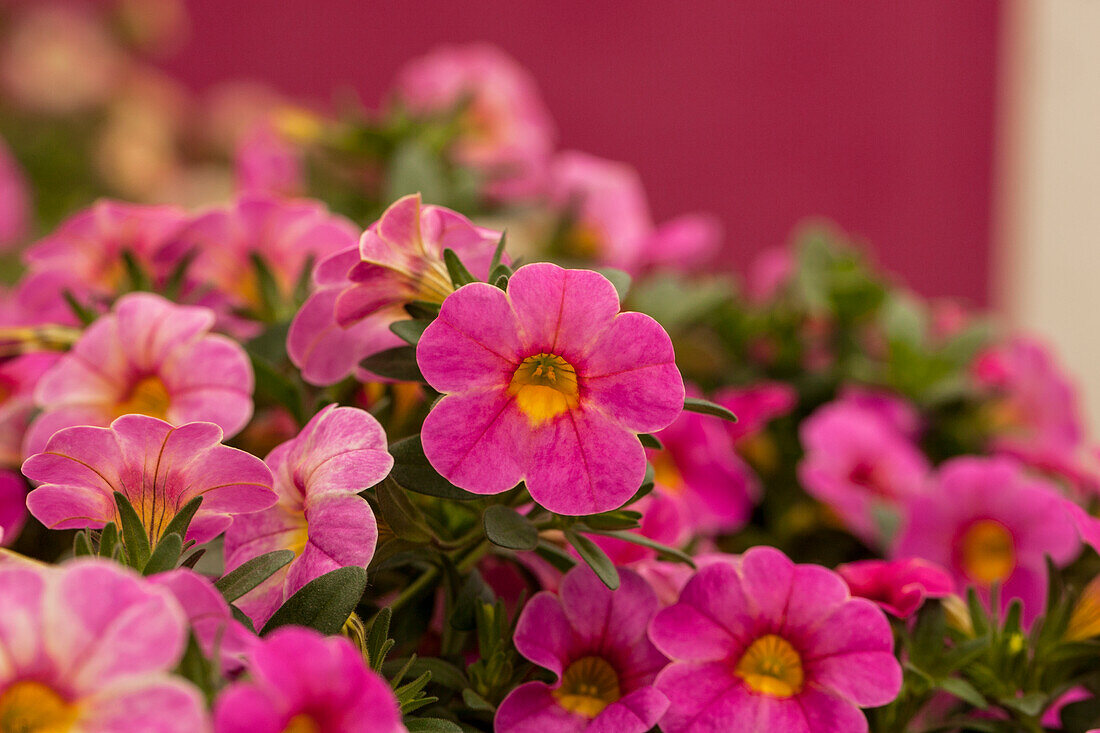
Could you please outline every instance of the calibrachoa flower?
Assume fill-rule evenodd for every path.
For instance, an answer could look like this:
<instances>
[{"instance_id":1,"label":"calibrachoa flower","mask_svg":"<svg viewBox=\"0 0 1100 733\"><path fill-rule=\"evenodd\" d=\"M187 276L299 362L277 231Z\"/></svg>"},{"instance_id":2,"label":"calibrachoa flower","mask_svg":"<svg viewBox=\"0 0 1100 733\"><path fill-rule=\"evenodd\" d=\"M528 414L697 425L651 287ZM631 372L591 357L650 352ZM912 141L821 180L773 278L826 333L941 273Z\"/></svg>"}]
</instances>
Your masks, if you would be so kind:
<instances>
[{"instance_id":1,"label":"calibrachoa flower","mask_svg":"<svg viewBox=\"0 0 1100 733\"><path fill-rule=\"evenodd\" d=\"M183 506L200 494L204 499L184 538L200 543L211 540L230 525L234 516L262 510L275 504L271 472L260 459L237 449L222 445L223 431L215 424L194 422L177 427L145 415L123 415L106 428L86 426L71 427L55 433L46 444L44 452L29 457L22 467L25 476L42 484L27 496L29 512L51 529L100 528L110 521L119 522L113 495L116 491L126 495L141 519L152 543L158 542L166 526Z\"/></svg>"},{"instance_id":2,"label":"calibrachoa flower","mask_svg":"<svg viewBox=\"0 0 1100 733\"><path fill-rule=\"evenodd\" d=\"M0 360L0 465L16 467L22 462L24 437L36 411L33 396L38 380L54 366L61 355L55 352L35 352L7 359Z\"/></svg>"},{"instance_id":3,"label":"calibrachoa flower","mask_svg":"<svg viewBox=\"0 0 1100 733\"><path fill-rule=\"evenodd\" d=\"M152 206L102 200L66 219L52 233L29 248L24 256L28 269L26 281L49 291L58 300L65 289L82 301L107 299L118 293L125 283L128 273L124 256L129 256L156 284L164 281L177 263L164 255L163 251L187 220L186 211L176 206Z\"/></svg>"},{"instance_id":4,"label":"calibrachoa flower","mask_svg":"<svg viewBox=\"0 0 1100 733\"><path fill-rule=\"evenodd\" d=\"M206 717L199 691L183 680L169 675L183 654L187 620L169 592L143 581L137 574L109 561L80 559L58 569L11 564L0 567L0 694L0 729L7 731L110 731L120 733L190 733L207 729Z\"/></svg>"},{"instance_id":5,"label":"calibrachoa flower","mask_svg":"<svg viewBox=\"0 0 1100 733\"><path fill-rule=\"evenodd\" d=\"M386 681L365 666L362 656L352 643L344 637L325 637L312 630L298 627L283 627L272 633L252 652L247 665L249 679L233 683L221 693L215 704L214 723L216 733L307 733L315 730L330 733L401 733L405 731L394 695Z\"/></svg>"},{"instance_id":6,"label":"calibrachoa flower","mask_svg":"<svg viewBox=\"0 0 1100 733\"><path fill-rule=\"evenodd\" d=\"M510 279L507 293L483 282L465 285L444 301L439 317L425 330L417 348L417 361L428 384L445 395L426 417L422 431L423 450L434 468L454 484L477 494L494 494L508 490L524 479L534 501L554 512L573 515L596 513L620 507L638 488L645 474L645 453L636 434L664 429L681 413L685 388L675 363L671 339L650 316L633 312L619 313L619 299L613 285L599 273L542 263L523 266Z\"/></svg>"},{"instance_id":7,"label":"calibrachoa flower","mask_svg":"<svg viewBox=\"0 0 1100 733\"><path fill-rule=\"evenodd\" d=\"M25 482L17 472L0 469L0 544L11 544L16 538L23 525L27 515L26 505L27 487Z\"/></svg>"},{"instance_id":8,"label":"calibrachoa flower","mask_svg":"<svg viewBox=\"0 0 1100 733\"><path fill-rule=\"evenodd\" d=\"M373 555L377 536L376 521L369 504L357 494L384 479L393 464L382 428L371 414L355 408L330 405L314 416L297 437L276 447L265 460L274 474L279 503L265 511L236 518L225 539L226 567L228 571L259 555L281 549L292 549L296 555L295 560L235 603L261 627L284 600L312 580L332 570L351 565L366 567Z\"/></svg>"},{"instance_id":9,"label":"calibrachoa flower","mask_svg":"<svg viewBox=\"0 0 1100 733\"><path fill-rule=\"evenodd\" d=\"M1027 475L1020 464L1009 458L960 457L944 462L930 491L909 501L907 524L891 554L895 557L920 557L950 568L960 585L973 585L987 602L992 584L1000 583L1003 606L1015 598L1022 599L1024 620L1029 620L1042 610L1047 586L1045 555L1061 566L1077 555L1080 544L1070 504L1049 481Z\"/></svg>"},{"instance_id":10,"label":"calibrachoa flower","mask_svg":"<svg viewBox=\"0 0 1100 733\"><path fill-rule=\"evenodd\" d=\"M942 598L953 593L955 588L954 580L947 570L926 560L911 558L896 561L873 560L858 561L839 566L836 570L848 585L853 595L874 601L889 614L904 619L916 612L923 604L926 598Z\"/></svg>"},{"instance_id":11,"label":"calibrachoa flower","mask_svg":"<svg viewBox=\"0 0 1100 733\"><path fill-rule=\"evenodd\" d=\"M321 262L313 274L318 290L307 300L289 328L287 351L293 363L300 368L307 382L322 385L334 383L350 374L364 357L405 343L388 329L392 323L409 317L402 306L416 300L440 303L454 290L443 259L443 250L452 249L474 276L486 278L501 233L476 226L459 213L442 207L422 205L418 194L400 198L362 235L358 247L352 247Z\"/></svg>"},{"instance_id":12,"label":"calibrachoa flower","mask_svg":"<svg viewBox=\"0 0 1100 733\"><path fill-rule=\"evenodd\" d=\"M34 399L44 412L31 424L24 449L27 455L39 452L53 432L74 425L103 426L122 414L137 413L165 419L174 424L197 421L214 422L231 437L246 424L252 412L253 371L243 347L226 337L208 333L215 322L215 313L207 308L177 305L151 293L132 293L118 300L112 312L96 320L62 359L39 380Z\"/></svg>"},{"instance_id":13,"label":"calibrachoa flower","mask_svg":"<svg viewBox=\"0 0 1100 733\"><path fill-rule=\"evenodd\" d=\"M852 533L875 547L890 542L889 529L895 522L890 517L898 512L904 501L925 490L929 469L926 458L911 440L897 431L875 411L850 402L838 401L822 406L801 424L800 435L806 455L798 468L798 475L807 492L836 511Z\"/></svg>"},{"instance_id":14,"label":"calibrachoa flower","mask_svg":"<svg viewBox=\"0 0 1100 733\"><path fill-rule=\"evenodd\" d=\"M699 570L684 588L678 603L657 613L650 627L650 638L674 662L658 676L657 687L668 696L671 705L660 726L667 733L701 733L720 730L753 733L858 733L869 728L859 708L883 705L894 699L901 686L901 668L892 652L894 638L883 612L867 599L851 598L841 577L821 566L793 564L782 552L759 546L744 553L738 566L719 562Z\"/></svg>"},{"instance_id":15,"label":"calibrachoa flower","mask_svg":"<svg viewBox=\"0 0 1100 733\"><path fill-rule=\"evenodd\" d=\"M240 670L246 657L259 643L258 637L233 617L228 604L222 594L209 579L187 568L179 568L171 571L152 575L148 582L156 586L164 587L173 595L186 616L188 624L205 656L212 658L217 654L223 672L228 675L233 674Z\"/></svg>"},{"instance_id":16,"label":"calibrachoa flower","mask_svg":"<svg viewBox=\"0 0 1100 733\"><path fill-rule=\"evenodd\" d=\"M555 203L571 220L561 244L567 255L590 259L634 273L658 265L685 270L697 265L715 252L720 240L720 226L713 218L701 215L685 215L655 228L638 172L629 165L603 159L576 151L558 153L550 169L550 194Z\"/></svg>"},{"instance_id":17,"label":"calibrachoa flower","mask_svg":"<svg viewBox=\"0 0 1100 733\"><path fill-rule=\"evenodd\" d=\"M713 400L734 412L738 419L736 423L726 423L725 427L734 442L737 452L749 462L758 472L769 473L778 468L779 454L778 449L766 430L770 422L791 412L797 404L798 396L794 388L785 383L763 381L744 387L732 387L719 390Z\"/></svg>"},{"instance_id":18,"label":"calibrachoa flower","mask_svg":"<svg viewBox=\"0 0 1100 733\"><path fill-rule=\"evenodd\" d=\"M355 245L358 230L347 220L329 212L323 204L310 200L286 200L261 194L248 194L227 205L214 207L198 214L190 224L180 232L163 254L168 260L178 260L192 252L195 258L187 272L199 292L211 288L198 302L215 309L235 332L239 329L243 335L251 335L256 327L232 317L235 310L245 309L255 313L262 310L261 283L253 257L261 257L273 279L278 298L290 302L304 268Z\"/></svg>"},{"instance_id":19,"label":"calibrachoa flower","mask_svg":"<svg viewBox=\"0 0 1100 733\"><path fill-rule=\"evenodd\" d=\"M522 610L513 639L518 653L557 676L556 683L530 682L517 687L502 701L495 718L495 729L500 733L535 733L540 731L642 733L656 725L669 703L653 686L654 677L668 662L646 637L646 629L657 608L657 599L652 589L639 576L628 570L619 570L621 585L615 592L605 587L588 567L580 564L564 576L559 596L548 592L537 593Z\"/></svg>"},{"instance_id":20,"label":"calibrachoa flower","mask_svg":"<svg viewBox=\"0 0 1100 733\"><path fill-rule=\"evenodd\" d=\"M548 158L554 144L555 132L553 122L540 97L535 82L528 72L498 48L485 44L443 47L411 62L397 75L396 90L397 98L416 115L446 115L463 103L458 119L460 129L454 151L459 161L481 171L489 181L488 192L501 199L531 196L542 188Z\"/></svg>"},{"instance_id":21,"label":"calibrachoa flower","mask_svg":"<svg viewBox=\"0 0 1100 733\"><path fill-rule=\"evenodd\" d=\"M30 195L25 177L4 141L0 137L0 249L8 248L19 241L26 233L29 226L30 212Z\"/></svg>"}]
</instances>

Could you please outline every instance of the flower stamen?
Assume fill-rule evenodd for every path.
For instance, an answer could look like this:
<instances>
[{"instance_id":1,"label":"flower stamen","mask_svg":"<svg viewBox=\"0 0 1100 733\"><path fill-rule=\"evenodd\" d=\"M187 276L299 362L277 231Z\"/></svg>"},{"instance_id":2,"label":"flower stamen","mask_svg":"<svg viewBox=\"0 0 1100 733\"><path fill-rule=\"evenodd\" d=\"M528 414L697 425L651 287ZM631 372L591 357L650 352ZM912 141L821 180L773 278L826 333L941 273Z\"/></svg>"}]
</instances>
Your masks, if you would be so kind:
<instances>
[{"instance_id":1,"label":"flower stamen","mask_svg":"<svg viewBox=\"0 0 1100 733\"><path fill-rule=\"evenodd\" d=\"M603 658L595 656L582 657L568 666L562 677L561 686L552 693L563 708L591 719L600 714L608 706L621 698L618 675L612 666Z\"/></svg>"},{"instance_id":2,"label":"flower stamen","mask_svg":"<svg viewBox=\"0 0 1100 733\"><path fill-rule=\"evenodd\" d=\"M532 425L538 425L576 407L579 403L579 389L576 371L572 365L560 356L547 353L540 353L523 360L515 372L508 389L509 394L515 397L517 406L528 418Z\"/></svg>"},{"instance_id":3,"label":"flower stamen","mask_svg":"<svg viewBox=\"0 0 1100 733\"><path fill-rule=\"evenodd\" d=\"M786 698L794 696L803 689L804 673L800 655L786 639L774 634L770 634L758 638L750 645L741 657L734 671L754 692L778 698Z\"/></svg>"},{"instance_id":4,"label":"flower stamen","mask_svg":"<svg viewBox=\"0 0 1100 733\"><path fill-rule=\"evenodd\" d=\"M35 681L21 681L9 686L0 696L0 731L7 733L64 733L71 730L79 715L78 708L68 702L50 687Z\"/></svg>"}]
</instances>

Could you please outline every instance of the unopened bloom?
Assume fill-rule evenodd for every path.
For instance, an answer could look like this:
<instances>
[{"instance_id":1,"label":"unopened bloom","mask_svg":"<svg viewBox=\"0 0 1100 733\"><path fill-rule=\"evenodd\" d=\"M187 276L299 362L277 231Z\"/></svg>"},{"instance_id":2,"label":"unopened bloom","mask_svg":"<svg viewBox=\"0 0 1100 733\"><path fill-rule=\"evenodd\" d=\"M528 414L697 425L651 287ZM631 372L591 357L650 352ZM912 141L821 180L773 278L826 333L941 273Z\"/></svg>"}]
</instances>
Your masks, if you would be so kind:
<instances>
[{"instance_id":1,"label":"unopened bloom","mask_svg":"<svg viewBox=\"0 0 1100 733\"><path fill-rule=\"evenodd\" d=\"M384 479L393 464L382 428L373 416L360 409L330 405L314 416L297 437L276 447L265 459L274 476L278 503L265 511L237 518L227 533L225 542L226 566L228 571L259 555L281 549L294 550L296 557L292 562L235 603L261 627L284 601L311 580L339 567L354 566L366 567L373 555L377 536L376 520L368 502L357 494Z\"/></svg>"},{"instance_id":2,"label":"unopened bloom","mask_svg":"<svg viewBox=\"0 0 1100 733\"><path fill-rule=\"evenodd\" d=\"M439 206L423 206L419 194L406 196L391 205L361 237L359 244L334 255L319 264L314 274L317 289L295 317L288 334L287 353L309 383L322 385L334 383L352 373L359 361L372 354L406 343L388 329L393 322L409 318L403 306L416 300L440 303L454 290L443 257L444 249L452 249L474 276L486 278L501 233L475 226L459 213Z\"/></svg>"},{"instance_id":3,"label":"unopened bloom","mask_svg":"<svg viewBox=\"0 0 1100 733\"><path fill-rule=\"evenodd\" d=\"M502 701L495 718L495 729L501 733L613 731L620 733L644 733L655 725L668 707L667 698L653 687L654 678L668 661L646 637L646 629L657 608L657 599L652 589L636 573L620 569L620 588L611 592L586 565L578 565L563 578L559 596L545 591L535 595L523 609L513 637L517 651L532 662L557 676L556 683L530 682L517 687Z\"/></svg>"},{"instance_id":4,"label":"unopened bloom","mask_svg":"<svg viewBox=\"0 0 1100 733\"><path fill-rule=\"evenodd\" d=\"M930 469L924 455L910 439L899 432L875 410L841 400L821 407L802 423L800 433L806 455L798 468L798 475L807 492L837 512L849 531L874 547L890 542L893 518L907 499L924 491Z\"/></svg>"},{"instance_id":5,"label":"unopened bloom","mask_svg":"<svg viewBox=\"0 0 1100 733\"><path fill-rule=\"evenodd\" d=\"M205 292L198 302L214 309L227 324L243 334L251 334L256 328L233 314L238 312L261 313L263 308L262 285L254 258L260 258L270 274L277 290L272 295L285 302L292 301L296 284L306 268L354 245L358 231L349 220L329 212L322 203L311 200L287 200L256 193L243 195L230 204L210 208L198 214L174 239L163 255L171 261L190 255L194 257L187 275L198 292Z\"/></svg>"},{"instance_id":6,"label":"unopened bloom","mask_svg":"<svg viewBox=\"0 0 1100 733\"><path fill-rule=\"evenodd\" d=\"M178 427L145 415L123 415L108 427L76 426L56 432L46 444L44 452L29 457L22 467L25 476L42 484L27 496L28 510L50 529L99 528L112 521L121 526L113 496L116 491L125 495L135 509L154 545L176 513L198 495L204 499L184 538L199 543L211 540L232 524L233 516L263 510L276 502L270 469L259 459L241 450L222 445L223 432L213 423L188 423Z\"/></svg>"},{"instance_id":7,"label":"unopened bloom","mask_svg":"<svg viewBox=\"0 0 1100 733\"><path fill-rule=\"evenodd\" d=\"M164 419L173 424L200 421L216 423L229 437L240 431L252 414L253 371L245 350L231 339L210 333L216 315L207 308L177 305L151 293L131 293L118 300L112 312L97 319L66 354L38 381L34 399L43 411L30 426L24 448L26 454L38 453L53 432L74 425L105 426L121 414L142 414Z\"/></svg>"},{"instance_id":8,"label":"unopened bloom","mask_svg":"<svg viewBox=\"0 0 1100 733\"><path fill-rule=\"evenodd\" d=\"M330 733L401 733L405 731L395 697L387 682L367 667L359 651L344 637L325 637L310 629L290 626L279 629L269 635L252 651L247 665L248 677L229 686L219 695L214 708L214 726L216 733L304 733L315 731Z\"/></svg>"},{"instance_id":9,"label":"unopened bloom","mask_svg":"<svg viewBox=\"0 0 1100 733\"><path fill-rule=\"evenodd\" d=\"M913 558L893 561L871 560L852 562L839 566L836 570L848 585L853 595L874 601L889 614L904 619L916 612L923 604L926 598L942 598L954 593L954 580L947 570L929 561Z\"/></svg>"},{"instance_id":10,"label":"unopened bloom","mask_svg":"<svg viewBox=\"0 0 1100 733\"><path fill-rule=\"evenodd\" d=\"M1080 545L1069 502L1051 482L1028 475L1020 464L1008 458L959 457L943 463L929 492L910 499L905 527L891 555L895 557L920 557L950 568L960 586L973 585L987 602L992 584L1000 584L1003 606L1015 598L1022 599L1024 620L1029 620L1042 611L1047 585L1045 555L1060 566L1076 556Z\"/></svg>"},{"instance_id":11,"label":"unopened bloom","mask_svg":"<svg viewBox=\"0 0 1100 733\"><path fill-rule=\"evenodd\" d=\"M659 265L684 270L698 265L717 250L720 238L720 226L714 218L701 215L686 215L656 227L653 221L640 177L634 167L574 151L558 153L550 168L550 194L555 203L564 213L570 225L564 233L561 244L565 255L589 259L634 273Z\"/></svg>"},{"instance_id":12,"label":"unopened bloom","mask_svg":"<svg viewBox=\"0 0 1100 733\"><path fill-rule=\"evenodd\" d=\"M4 731L116 731L120 733L190 733L207 728L206 716L200 693L191 684L170 674L182 656L187 633L185 616L171 594L112 562L101 560L77 560L57 569L9 563L0 567L0 667L0 725Z\"/></svg>"},{"instance_id":13,"label":"unopened bloom","mask_svg":"<svg viewBox=\"0 0 1100 733\"><path fill-rule=\"evenodd\" d=\"M541 99L533 77L500 49L486 44L470 44L462 46L445 46L409 63L397 75L396 96L415 115L440 117L457 111L459 130L453 153L460 162L480 171L488 181L488 193L501 200L532 196L542 188L555 136L554 124Z\"/></svg>"},{"instance_id":14,"label":"unopened bloom","mask_svg":"<svg viewBox=\"0 0 1100 733\"><path fill-rule=\"evenodd\" d=\"M883 612L867 599L851 598L844 582L833 572L817 565L795 565L778 550L759 546L744 553L739 564L716 563L700 569L684 588L678 603L657 613L650 627L650 637L659 649L674 660L658 677L657 686L670 700L670 709L660 723L666 733L698 733L720 730L778 733L858 733L867 731L867 722L859 708L884 705L894 699L901 686L901 668L893 654L893 635Z\"/></svg>"},{"instance_id":15,"label":"unopened bloom","mask_svg":"<svg viewBox=\"0 0 1100 733\"><path fill-rule=\"evenodd\" d=\"M457 486L478 494L500 494L524 480L534 500L553 512L574 515L596 513L620 507L637 490L645 474L646 458L636 433L657 431L669 425L682 412L684 388L668 334L649 316L634 312L619 313L619 300L613 285L599 273L542 263L523 266L510 278L507 293L486 283L469 283L446 299L436 320L426 329L417 346L417 363L429 385L446 395L432 408L421 429L424 452L435 469Z\"/></svg>"},{"instance_id":16,"label":"unopened bloom","mask_svg":"<svg viewBox=\"0 0 1100 733\"><path fill-rule=\"evenodd\" d=\"M27 280L37 288L49 290L57 300L65 289L79 300L95 305L110 299L121 291L129 275L126 260L127 256L157 285L163 284L177 262L165 255L164 250L187 221L187 213L180 207L140 205L108 200L102 200L66 219L53 232L30 247L24 256L28 269Z\"/></svg>"}]
</instances>

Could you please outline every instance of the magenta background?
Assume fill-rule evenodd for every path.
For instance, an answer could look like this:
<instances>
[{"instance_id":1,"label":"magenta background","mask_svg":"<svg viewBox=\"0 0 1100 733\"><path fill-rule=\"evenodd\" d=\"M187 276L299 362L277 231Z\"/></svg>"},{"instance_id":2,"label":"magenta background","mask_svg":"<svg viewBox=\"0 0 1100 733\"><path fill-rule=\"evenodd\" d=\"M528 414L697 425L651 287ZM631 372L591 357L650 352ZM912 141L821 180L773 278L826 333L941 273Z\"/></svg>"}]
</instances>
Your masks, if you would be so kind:
<instances>
[{"instance_id":1,"label":"magenta background","mask_svg":"<svg viewBox=\"0 0 1100 733\"><path fill-rule=\"evenodd\" d=\"M429 2L361 0L188 0L193 26L190 42L168 66L193 87L241 76L265 79L287 92L327 101L335 88L354 87L371 106L379 100L402 62L441 43L486 40L499 44L533 72L559 125L561 145L632 163L642 172L658 220L694 209L720 214L727 228L727 261L742 268L752 252L783 242L795 224L806 216L825 215L872 243L880 261L925 294L962 296L980 305L988 302L991 196L999 2L995 0L888 2L877 0L689 0L668 3L643 0Z\"/></svg>"}]
</instances>

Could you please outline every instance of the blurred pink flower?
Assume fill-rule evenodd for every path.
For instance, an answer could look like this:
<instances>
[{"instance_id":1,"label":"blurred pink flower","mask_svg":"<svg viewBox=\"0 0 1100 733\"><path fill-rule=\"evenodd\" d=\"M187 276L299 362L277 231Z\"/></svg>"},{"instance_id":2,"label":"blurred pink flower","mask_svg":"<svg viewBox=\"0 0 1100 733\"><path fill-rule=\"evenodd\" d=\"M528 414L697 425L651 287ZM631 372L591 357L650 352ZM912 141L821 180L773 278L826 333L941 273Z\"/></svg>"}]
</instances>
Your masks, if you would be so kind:
<instances>
[{"instance_id":1,"label":"blurred pink flower","mask_svg":"<svg viewBox=\"0 0 1100 733\"><path fill-rule=\"evenodd\" d=\"M745 287L745 294L750 303L759 305L776 298L792 279L796 263L794 255L790 248L786 246L769 247L759 252L750 264Z\"/></svg>"},{"instance_id":2,"label":"blurred pink flower","mask_svg":"<svg viewBox=\"0 0 1100 733\"><path fill-rule=\"evenodd\" d=\"M568 218L570 225L564 236L565 255L596 261L634 274L655 266L684 270L695 268L716 252L720 243L721 227L715 218L702 215L685 215L655 228L641 180L634 167L574 151L567 151L557 154L550 169L550 197Z\"/></svg>"},{"instance_id":3,"label":"blurred pink flower","mask_svg":"<svg viewBox=\"0 0 1100 733\"><path fill-rule=\"evenodd\" d=\"M476 226L459 213L442 207L422 205L419 193L398 199L361 237L359 244L321 261L313 275L317 288L295 317L289 331L287 347L291 360L302 370L303 378L312 384L325 385L335 383L355 371L358 363L369 355L406 343L388 329L394 321L410 318L402 306L416 299L440 303L454 290L443 259L444 249L452 249L475 277L486 278L501 233Z\"/></svg>"},{"instance_id":4,"label":"blurred pink flower","mask_svg":"<svg viewBox=\"0 0 1100 733\"><path fill-rule=\"evenodd\" d=\"M893 653L893 633L882 611L866 599L852 598L840 577L822 566L793 564L782 552L766 546L749 549L736 565L723 561L700 569L684 588L678 603L657 613L650 627L650 639L674 662L658 675L657 686L669 699L670 706L660 725L668 733L701 733L720 730L765 730L776 733L855 733L867 731L867 721L858 708L880 706L893 700L901 688L902 671Z\"/></svg>"},{"instance_id":5,"label":"blurred pink flower","mask_svg":"<svg viewBox=\"0 0 1100 733\"><path fill-rule=\"evenodd\" d=\"M55 115L65 115L83 111L104 101L123 74L124 56L110 36L105 21L83 4L52 1L26 4L22 12L15 16L0 47L0 84L13 102L33 112Z\"/></svg>"},{"instance_id":6,"label":"blurred pink flower","mask_svg":"<svg viewBox=\"0 0 1100 733\"><path fill-rule=\"evenodd\" d=\"M166 261L177 261L189 255L195 257L187 272L198 303L215 309L223 325L242 337L253 336L260 328L239 313L259 314L263 312L262 284L254 258L261 258L272 276L277 292L273 294L279 302L292 303L296 283L303 277L303 269L355 245L357 230L349 220L330 213L322 203L311 200L285 200L261 194L244 194L230 204L211 208L196 215L188 226L181 230L161 255Z\"/></svg>"},{"instance_id":7,"label":"blurred pink flower","mask_svg":"<svg viewBox=\"0 0 1100 733\"><path fill-rule=\"evenodd\" d=\"M236 179L238 190L243 193L288 196L299 196L305 188L301 156L297 148L274 130L270 124L258 124L237 144L234 158Z\"/></svg>"},{"instance_id":8,"label":"blurred pink flower","mask_svg":"<svg viewBox=\"0 0 1100 733\"><path fill-rule=\"evenodd\" d=\"M25 455L39 452L54 432L73 425L105 426L120 415L135 413L164 419L173 424L200 421L215 422L229 437L240 431L252 414L253 373L247 354L239 344L223 336L208 333L216 316L207 308L177 305L150 293L131 293L118 300L112 312L97 319L69 351L38 381L34 399L43 411L30 426L24 446Z\"/></svg>"},{"instance_id":9,"label":"blurred pink flower","mask_svg":"<svg viewBox=\"0 0 1100 733\"><path fill-rule=\"evenodd\" d=\"M357 494L384 479L393 464L382 428L372 415L356 408L328 406L315 415L296 437L276 447L265 460L274 474L278 504L264 511L236 519L224 539L227 572L260 554L290 548L297 555L293 561L235 603L261 628L275 610L309 581L340 567L355 565L365 568L373 555L378 532L375 518L368 502Z\"/></svg>"},{"instance_id":10,"label":"blurred pink flower","mask_svg":"<svg viewBox=\"0 0 1100 733\"><path fill-rule=\"evenodd\" d=\"M658 606L654 592L640 577L628 570L620 570L620 588L611 592L587 566L579 565L564 576L559 596L545 591L535 595L523 608L513 640L519 654L558 677L556 683L530 682L520 685L505 698L496 713L494 724L498 733L537 733L544 730L559 733L613 731L620 733L645 733L659 721L669 702L653 686L654 677L668 662L647 638L646 630Z\"/></svg>"},{"instance_id":11,"label":"blurred pink flower","mask_svg":"<svg viewBox=\"0 0 1100 733\"><path fill-rule=\"evenodd\" d=\"M115 491L124 494L133 505L153 545L159 541L167 525L185 505L199 495L204 499L184 538L199 543L208 542L229 527L235 516L265 509L275 504L271 472L261 460L241 450L222 445L223 431L213 423L193 422L177 427L145 415L123 415L106 428L86 426L69 427L52 435L43 452L32 456L23 464L23 474L40 485L27 496L27 505L31 513L49 529L100 528L111 521L121 526L113 496Z\"/></svg>"},{"instance_id":12,"label":"blurred pink flower","mask_svg":"<svg viewBox=\"0 0 1100 733\"><path fill-rule=\"evenodd\" d=\"M0 545L10 545L18 536L28 514L26 506L27 486L21 475L17 472L0 468Z\"/></svg>"},{"instance_id":13,"label":"blurred pink flower","mask_svg":"<svg viewBox=\"0 0 1100 733\"><path fill-rule=\"evenodd\" d=\"M454 151L459 161L482 172L488 182L487 192L495 198L506 200L529 197L543 189L547 162L555 140L554 124L540 97L534 78L500 49L487 44L471 44L463 46L444 46L407 64L396 77L396 98L417 116L444 115L462 105L458 121L460 130Z\"/></svg>"},{"instance_id":14,"label":"blurred pink flower","mask_svg":"<svg viewBox=\"0 0 1100 733\"><path fill-rule=\"evenodd\" d=\"M25 176L4 141L0 138L0 250L7 249L17 244L27 233L31 223L31 210L30 193Z\"/></svg>"},{"instance_id":15,"label":"blurred pink flower","mask_svg":"<svg viewBox=\"0 0 1100 733\"><path fill-rule=\"evenodd\" d=\"M949 572L936 564L920 559L904 559L895 561L873 560L857 561L838 566L836 570L848 585L853 595L874 601L889 614L902 619L908 618L922 606L926 598L941 598L954 592L954 582Z\"/></svg>"},{"instance_id":16,"label":"blurred pink flower","mask_svg":"<svg viewBox=\"0 0 1100 733\"><path fill-rule=\"evenodd\" d=\"M548 262L523 266L510 279L507 292L486 283L467 284L445 300L439 316L426 329L417 346L417 362L428 384L445 395L427 415L421 432L425 454L435 469L459 487L481 494L500 494L524 480L534 500L551 511L576 516L619 508L638 490L645 473L646 457L636 433L665 429L682 412L684 389L669 336L652 317L636 312L620 313L618 295L609 280L590 270L565 270Z\"/></svg>"},{"instance_id":17,"label":"blurred pink flower","mask_svg":"<svg viewBox=\"0 0 1100 733\"><path fill-rule=\"evenodd\" d=\"M387 682L367 667L360 653L348 639L343 637L325 637L311 629L290 626L279 629L269 635L253 650L247 665L249 676L246 680L232 683L219 694L214 707L214 730L218 733L279 733L317 731L328 733L405 733L397 701Z\"/></svg>"},{"instance_id":18,"label":"blurred pink flower","mask_svg":"<svg viewBox=\"0 0 1100 733\"><path fill-rule=\"evenodd\" d=\"M0 566L0 658L0 721L11 731L111 731L119 733L191 733L207 729L207 717L200 692L189 683L171 674L183 654L186 637L186 618L171 594L115 563L104 560L77 560L55 569L12 564Z\"/></svg>"},{"instance_id":19,"label":"blurred pink flower","mask_svg":"<svg viewBox=\"0 0 1100 733\"><path fill-rule=\"evenodd\" d=\"M1005 457L959 457L943 463L929 491L909 499L906 524L890 556L922 558L949 568L961 586L973 585L988 603L991 585L1000 583L1003 607L1016 597L1023 601L1023 618L1028 622L1043 610L1047 584L1045 555L1060 566L1075 558L1081 546L1073 518L1073 505L1049 481L1029 476L1018 462Z\"/></svg>"},{"instance_id":20,"label":"blurred pink flower","mask_svg":"<svg viewBox=\"0 0 1100 733\"><path fill-rule=\"evenodd\" d=\"M746 387L730 387L720 390L715 396L715 401L734 412L737 417L737 423L726 423L727 429L734 441L738 443L751 439L765 429L770 421L788 414L797 406L798 396L794 388L786 383L762 381Z\"/></svg>"},{"instance_id":21,"label":"blurred pink flower","mask_svg":"<svg viewBox=\"0 0 1100 733\"><path fill-rule=\"evenodd\" d=\"M798 467L798 478L808 493L834 510L852 533L873 547L881 547L891 542L893 529L906 500L925 491L930 468L924 455L910 439L897 431L881 410L869 409L856 402L842 399L820 407L801 424L800 435L805 454Z\"/></svg>"}]
</instances>

